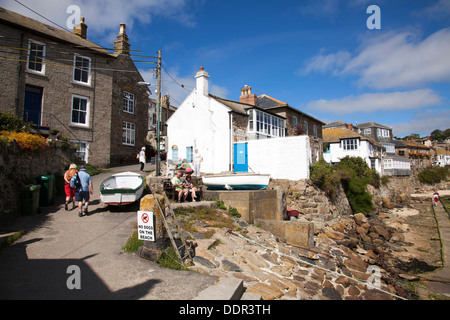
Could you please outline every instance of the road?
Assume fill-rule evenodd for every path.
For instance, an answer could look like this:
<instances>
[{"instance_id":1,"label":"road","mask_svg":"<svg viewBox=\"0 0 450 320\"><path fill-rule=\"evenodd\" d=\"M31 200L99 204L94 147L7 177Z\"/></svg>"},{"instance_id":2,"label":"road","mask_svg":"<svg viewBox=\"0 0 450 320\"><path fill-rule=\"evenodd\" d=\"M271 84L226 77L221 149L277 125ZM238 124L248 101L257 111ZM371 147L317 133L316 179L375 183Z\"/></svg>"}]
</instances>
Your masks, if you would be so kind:
<instances>
[{"instance_id":1,"label":"road","mask_svg":"<svg viewBox=\"0 0 450 320\"><path fill-rule=\"evenodd\" d=\"M78 217L77 210L64 211L64 196L57 197L53 205L41 208L42 212L34 216L21 216L11 228L17 230L25 230L26 234L13 244L0 252L0 299L138 299L161 300L189 300L195 298L200 291L215 283L215 277L192 272L178 271L161 268L155 263L142 259L136 254L124 253L121 248L135 229L138 203L118 209L102 206L100 202L99 184L114 172L130 171L139 172L139 165L123 167L112 168L108 172L93 176L94 190L88 216ZM146 170L150 169L148 163Z\"/></svg>"}]
</instances>

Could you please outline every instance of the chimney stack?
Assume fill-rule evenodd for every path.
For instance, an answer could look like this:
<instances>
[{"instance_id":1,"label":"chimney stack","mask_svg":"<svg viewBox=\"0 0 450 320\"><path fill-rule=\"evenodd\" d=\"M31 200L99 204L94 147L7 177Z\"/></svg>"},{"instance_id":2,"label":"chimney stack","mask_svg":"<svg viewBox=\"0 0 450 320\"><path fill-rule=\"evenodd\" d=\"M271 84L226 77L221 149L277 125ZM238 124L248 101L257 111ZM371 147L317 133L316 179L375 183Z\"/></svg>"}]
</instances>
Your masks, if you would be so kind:
<instances>
[{"instance_id":1,"label":"chimney stack","mask_svg":"<svg viewBox=\"0 0 450 320\"><path fill-rule=\"evenodd\" d=\"M126 26L125 22L120 24L120 29L119 34L118 34L114 43L115 53L118 54L125 54L129 55L130 53L130 45L128 37L126 33Z\"/></svg>"},{"instance_id":2,"label":"chimney stack","mask_svg":"<svg viewBox=\"0 0 450 320\"><path fill-rule=\"evenodd\" d=\"M197 92L202 94L206 96L208 96L209 92L209 80L208 82L209 74L203 69L205 68L201 67L200 68L199 72L197 72L196 77L196 84Z\"/></svg>"},{"instance_id":3,"label":"chimney stack","mask_svg":"<svg viewBox=\"0 0 450 320\"><path fill-rule=\"evenodd\" d=\"M249 104L255 106L257 105L257 96L256 94L252 94L251 91L252 88L249 86L245 85L245 87L240 89L242 90L241 91L240 102L243 103Z\"/></svg>"},{"instance_id":4,"label":"chimney stack","mask_svg":"<svg viewBox=\"0 0 450 320\"><path fill-rule=\"evenodd\" d=\"M85 39L87 38L87 30L88 26L83 22L85 22L85 18L84 17L80 17L80 23L75 25L73 29L73 33Z\"/></svg>"}]
</instances>

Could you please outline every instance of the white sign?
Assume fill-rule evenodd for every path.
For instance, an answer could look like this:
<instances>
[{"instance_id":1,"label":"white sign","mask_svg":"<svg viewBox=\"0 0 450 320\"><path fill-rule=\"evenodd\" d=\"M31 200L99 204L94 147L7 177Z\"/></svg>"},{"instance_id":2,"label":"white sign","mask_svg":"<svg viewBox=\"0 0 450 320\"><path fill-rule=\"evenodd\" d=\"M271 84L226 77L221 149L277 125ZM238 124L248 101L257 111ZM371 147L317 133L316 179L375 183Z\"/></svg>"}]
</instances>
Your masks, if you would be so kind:
<instances>
[{"instance_id":1,"label":"white sign","mask_svg":"<svg viewBox=\"0 0 450 320\"><path fill-rule=\"evenodd\" d=\"M143 211L138 211L137 213L138 229L138 239L140 240L151 241L155 241L154 236L153 216L153 212Z\"/></svg>"}]
</instances>

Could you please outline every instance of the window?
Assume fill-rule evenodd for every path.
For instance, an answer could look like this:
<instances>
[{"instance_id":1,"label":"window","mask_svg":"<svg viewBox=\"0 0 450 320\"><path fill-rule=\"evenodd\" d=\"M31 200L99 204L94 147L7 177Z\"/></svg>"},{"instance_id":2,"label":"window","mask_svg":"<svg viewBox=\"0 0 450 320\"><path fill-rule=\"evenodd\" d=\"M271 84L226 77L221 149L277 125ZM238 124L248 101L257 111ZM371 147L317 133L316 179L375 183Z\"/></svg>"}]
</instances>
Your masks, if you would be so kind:
<instances>
[{"instance_id":1,"label":"window","mask_svg":"<svg viewBox=\"0 0 450 320\"><path fill-rule=\"evenodd\" d=\"M298 120L296 116L292 116L292 127L296 127L298 124Z\"/></svg>"},{"instance_id":2,"label":"window","mask_svg":"<svg viewBox=\"0 0 450 320\"><path fill-rule=\"evenodd\" d=\"M71 139L71 143L77 146L76 154L77 158L87 163L88 161L88 143L84 141L72 140Z\"/></svg>"},{"instance_id":3,"label":"window","mask_svg":"<svg viewBox=\"0 0 450 320\"><path fill-rule=\"evenodd\" d=\"M88 121L89 117L89 98L75 95L73 95L72 100L72 108L71 123L74 124L78 125L87 126L89 125Z\"/></svg>"},{"instance_id":4,"label":"window","mask_svg":"<svg viewBox=\"0 0 450 320\"><path fill-rule=\"evenodd\" d=\"M91 59L87 57L83 57L76 54L75 53L74 64L74 81L83 83L87 84L91 84L90 83Z\"/></svg>"},{"instance_id":5,"label":"window","mask_svg":"<svg viewBox=\"0 0 450 320\"><path fill-rule=\"evenodd\" d=\"M135 146L136 126L134 123L124 122L123 122L123 134L122 143L125 145Z\"/></svg>"},{"instance_id":6,"label":"window","mask_svg":"<svg viewBox=\"0 0 450 320\"><path fill-rule=\"evenodd\" d=\"M135 98L134 94L124 91L123 96L123 111L129 113L134 114Z\"/></svg>"},{"instance_id":7,"label":"window","mask_svg":"<svg viewBox=\"0 0 450 320\"><path fill-rule=\"evenodd\" d=\"M44 44L32 41L30 41L29 44L28 60L27 69L31 71L32 71L44 74L45 70L45 65L43 64L45 61L45 48L46 48Z\"/></svg>"},{"instance_id":8,"label":"window","mask_svg":"<svg viewBox=\"0 0 450 320\"><path fill-rule=\"evenodd\" d=\"M193 147L191 146L186 148L186 158L187 162L193 162Z\"/></svg>"},{"instance_id":9,"label":"window","mask_svg":"<svg viewBox=\"0 0 450 320\"><path fill-rule=\"evenodd\" d=\"M347 140L343 140L342 142L344 150L357 150L358 148L358 140L356 139L349 139Z\"/></svg>"},{"instance_id":10,"label":"window","mask_svg":"<svg viewBox=\"0 0 450 320\"><path fill-rule=\"evenodd\" d=\"M315 125L313 125L313 135L316 139L318 137L317 126Z\"/></svg>"},{"instance_id":11,"label":"window","mask_svg":"<svg viewBox=\"0 0 450 320\"><path fill-rule=\"evenodd\" d=\"M371 128L368 128L364 129L364 135L370 135L371 133Z\"/></svg>"},{"instance_id":12,"label":"window","mask_svg":"<svg viewBox=\"0 0 450 320\"><path fill-rule=\"evenodd\" d=\"M172 146L172 161L174 162L178 162L178 148L175 144L175 146Z\"/></svg>"},{"instance_id":13,"label":"window","mask_svg":"<svg viewBox=\"0 0 450 320\"><path fill-rule=\"evenodd\" d=\"M250 133L255 133L255 137L267 138L274 137L284 137L285 127L285 121L277 117L263 112L258 110L249 110L248 131Z\"/></svg>"},{"instance_id":14,"label":"window","mask_svg":"<svg viewBox=\"0 0 450 320\"><path fill-rule=\"evenodd\" d=\"M305 119L304 121L304 125L305 135L308 135L309 134L309 130L308 123Z\"/></svg>"}]
</instances>

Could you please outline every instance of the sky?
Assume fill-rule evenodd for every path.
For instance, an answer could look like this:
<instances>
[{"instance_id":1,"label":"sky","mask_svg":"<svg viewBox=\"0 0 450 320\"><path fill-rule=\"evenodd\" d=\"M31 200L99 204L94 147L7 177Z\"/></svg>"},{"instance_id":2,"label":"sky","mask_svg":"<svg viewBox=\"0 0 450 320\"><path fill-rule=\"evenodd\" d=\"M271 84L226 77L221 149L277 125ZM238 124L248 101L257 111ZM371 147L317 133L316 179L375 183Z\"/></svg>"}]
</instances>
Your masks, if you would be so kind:
<instances>
[{"instance_id":1,"label":"sky","mask_svg":"<svg viewBox=\"0 0 450 320\"><path fill-rule=\"evenodd\" d=\"M118 32L120 23L126 23L131 47L136 55L155 56L161 49L163 66L161 94L168 94L172 105L179 106L195 86L195 75L201 66L210 74L210 92L222 98L238 101L242 87L248 84L257 95L265 94L284 102L326 123L337 120L355 124L371 121L392 127L394 136L401 137L414 133L427 137L433 130L450 128L450 0L245 0L126 0L0 0L0 6L49 24L48 19L66 29L74 19L73 6L77 6L88 27L87 39L107 48L111 48ZM147 82L156 84L154 64L135 62ZM47 20L31 12L28 7L37 12ZM136 56L135 61L146 60Z\"/></svg>"}]
</instances>

